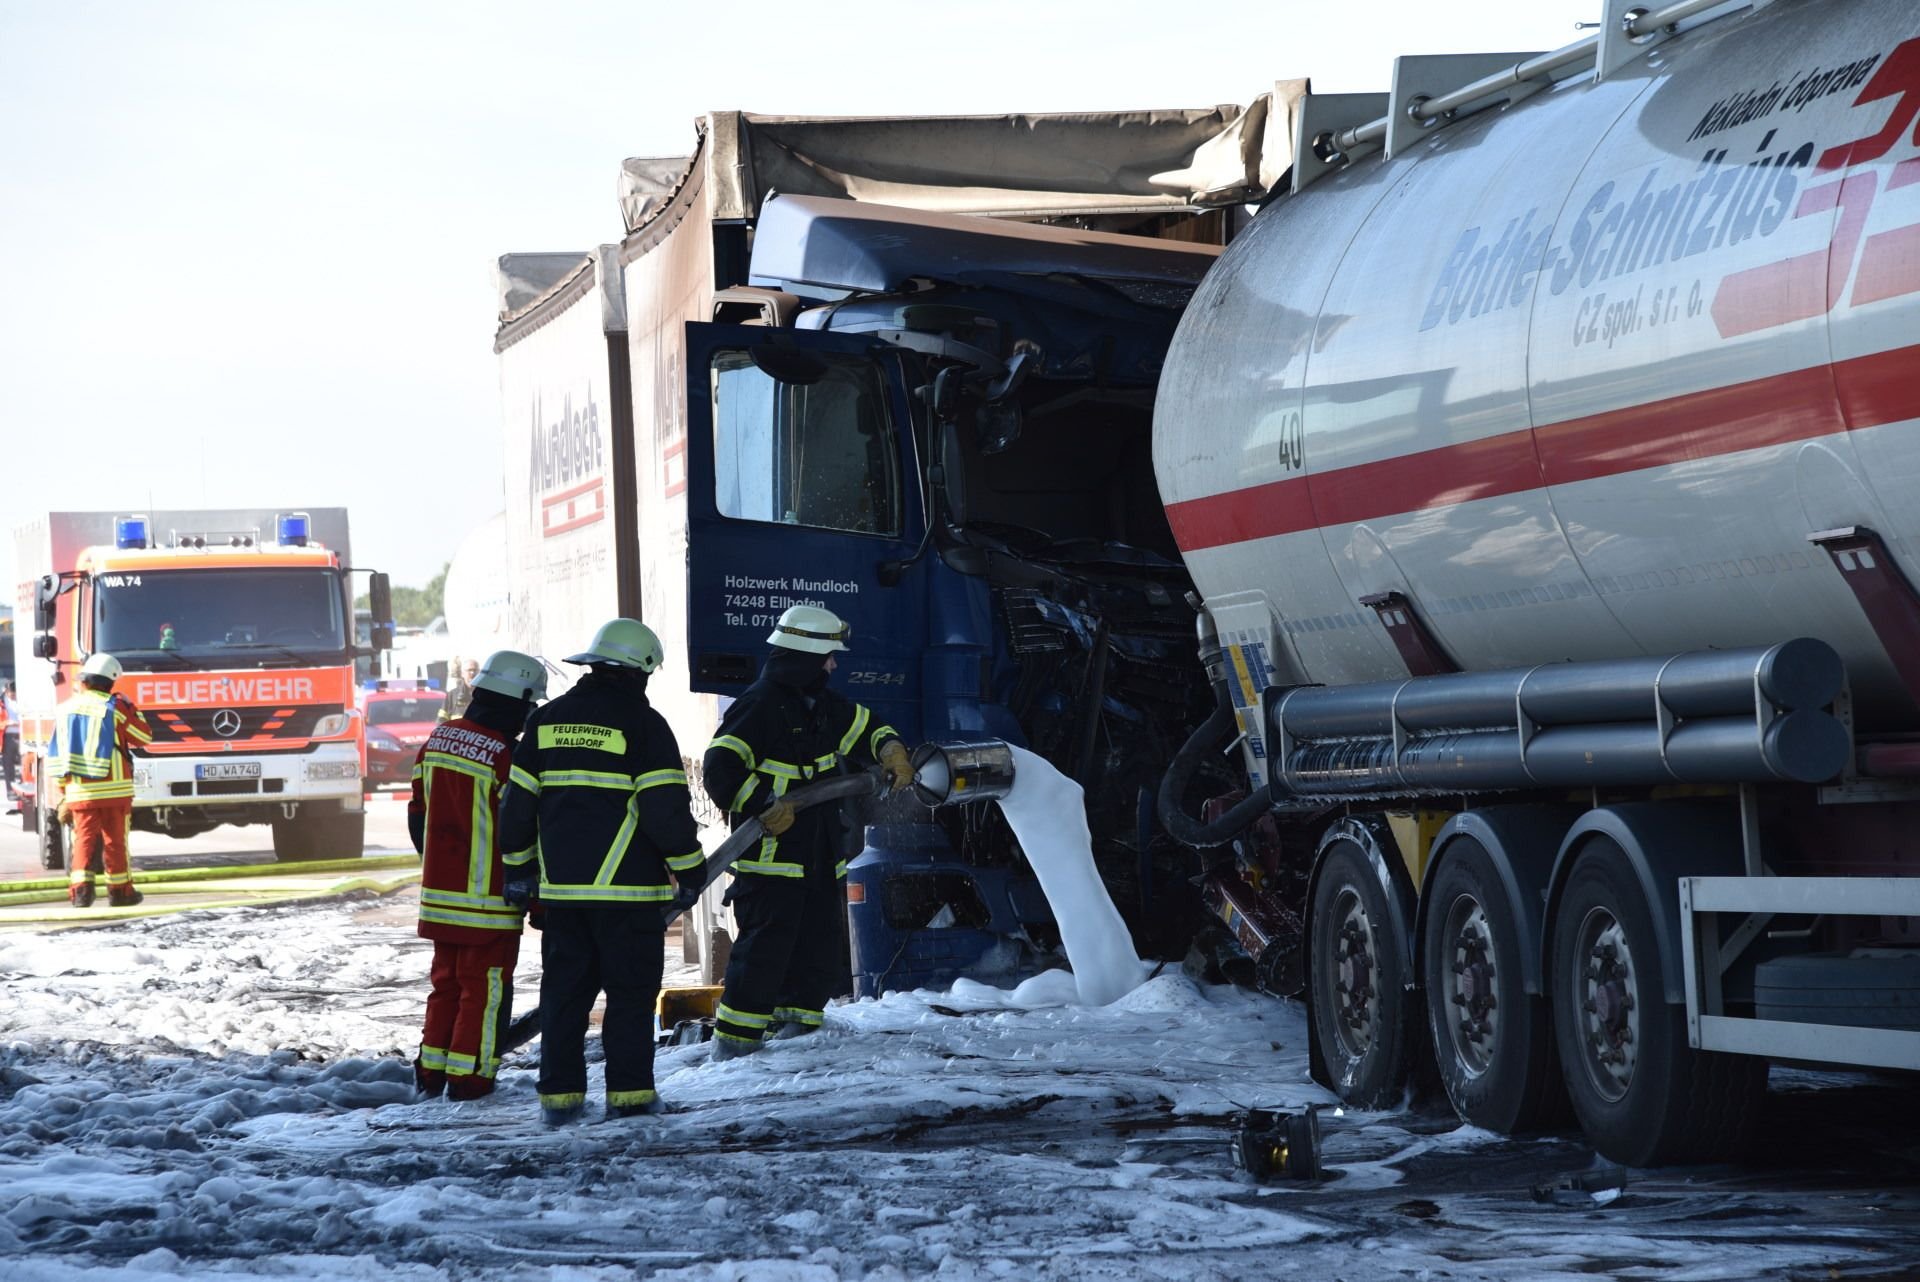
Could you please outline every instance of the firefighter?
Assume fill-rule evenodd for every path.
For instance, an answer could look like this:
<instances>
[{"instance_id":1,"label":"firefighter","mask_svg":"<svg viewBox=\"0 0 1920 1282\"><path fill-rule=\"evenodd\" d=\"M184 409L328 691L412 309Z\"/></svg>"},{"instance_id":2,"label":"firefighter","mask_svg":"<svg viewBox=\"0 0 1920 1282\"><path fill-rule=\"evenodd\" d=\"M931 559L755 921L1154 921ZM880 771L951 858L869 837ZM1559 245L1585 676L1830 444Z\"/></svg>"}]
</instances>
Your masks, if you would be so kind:
<instances>
[{"instance_id":1,"label":"firefighter","mask_svg":"<svg viewBox=\"0 0 1920 1282\"><path fill-rule=\"evenodd\" d=\"M696 899L707 877L681 755L669 726L647 700L647 679L662 663L661 643L645 624L622 617L601 627L588 650L566 660L590 669L573 688L535 713L516 752L502 814L503 842L518 849L538 845L538 896L544 908L540 999L541 1063L538 1085L543 1120L562 1125L582 1115L586 1091L585 1037L590 1011L601 990L608 996L602 1028L608 1118L661 1111L653 1077L653 1016L664 968L664 913Z\"/></svg>"},{"instance_id":2,"label":"firefighter","mask_svg":"<svg viewBox=\"0 0 1920 1282\"><path fill-rule=\"evenodd\" d=\"M103 865L111 907L126 907L140 903L144 896L133 886L128 853L128 835L133 805L132 751L151 742L153 733L145 717L126 696L111 693L124 668L111 654L94 653L80 667L80 688L57 709L46 769L55 786L64 785L56 813L57 822L72 822L72 840L69 855L69 902L74 908L88 908L95 902L94 864Z\"/></svg>"},{"instance_id":3,"label":"firefighter","mask_svg":"<svg viewBox=\"0 0 1920 1282\"><path fill-rule=\"evenodd\" d=\"M511 1017L513 974L519 953L523 911L505 899L507 881L534 858L531 849L502 848L494 818L509 778L513 747L537 701L545 696L546 670L537 659L511 650L491 655L473 677L471 699L464 716L438 725L416 755L408 817L413 844L423 857L418 934L434 942L431 982L414 1079L422 1094L467 1101L492 1093L499 1064L498 1046Z\"/></svg>"},{"instance_id":4,"label":"firefighter","mask_svg":"<svg viewBox=\"0 0 1920 1282\"><path fill-rule=\"evenodd\" d=\"M832 612L817 606L793 606L784 612L768 639L772 650L758 680L730 705L703 759L703 781L712 800L735 818L758 817L767 832L757 851L735 863L731 895L737 928L715 1026L714 1060L755 1052L766 1038L810 1034L822 1025L824 1004L845 982L840 946L846 927L838 808L821 807L798 812L781 798L792 786L838 771L840 758L883 765L895 792L909 785L913 774L905 745L891 727L875 723L870 710L827 687L851 629Z\"/></svg>"}]
</instances>

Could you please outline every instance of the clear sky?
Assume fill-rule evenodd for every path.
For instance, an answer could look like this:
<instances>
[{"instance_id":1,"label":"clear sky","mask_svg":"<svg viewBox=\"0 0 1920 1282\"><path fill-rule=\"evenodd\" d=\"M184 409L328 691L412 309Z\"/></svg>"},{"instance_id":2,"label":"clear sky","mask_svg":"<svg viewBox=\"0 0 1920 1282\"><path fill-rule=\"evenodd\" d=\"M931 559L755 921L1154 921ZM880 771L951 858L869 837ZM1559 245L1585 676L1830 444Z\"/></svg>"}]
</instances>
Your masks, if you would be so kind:
<instances>
[{"instance_id":1,"label":"clear sky","mask_svg":"<svg viewBox=\"0 0 1920 1282\"><path fill-rule=\"evenodd\" d=\"M621 157L688 152L699 113L730 109L789 114L931 114L1181 107L1247 102L1281 78L1310 75L1318 92L1385 90L1396 53L1554 49L1579 37L1573 23L1599 17L1600 0L1212 0L1208 3L872 2L433 3L378 0L0 0L0 430L6 440L0 566L13 583L11 528L35 510L344 505L352 510L355 561L420 585L502 501L493 263L501 252L581 249L620 238L615 185Z\"/></svg>"}]
</instances>

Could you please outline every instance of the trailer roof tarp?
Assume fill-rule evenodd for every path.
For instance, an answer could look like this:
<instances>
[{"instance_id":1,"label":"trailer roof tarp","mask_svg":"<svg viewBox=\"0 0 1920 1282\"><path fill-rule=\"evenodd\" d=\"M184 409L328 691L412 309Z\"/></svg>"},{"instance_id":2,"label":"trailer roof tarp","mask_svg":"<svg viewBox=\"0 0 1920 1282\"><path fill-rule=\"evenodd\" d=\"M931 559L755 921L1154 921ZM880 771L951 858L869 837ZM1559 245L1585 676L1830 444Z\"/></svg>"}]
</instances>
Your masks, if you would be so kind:
<instances>
[{"instance_id":1,"label":"trailer roof tarp","mask_svg":"<svg viewBox=\"0 0 1920 1282\"><path fill-rule=\"evenodd\" d=\"M637 231L660 210L694 164L703 165L715 221L751 221L769 193L844 198L905 208L1019 218L1188 210L1257 201L1291 164L1294 113L1307 82L1286 80L1248 106L1143 111L944 117L816 118L715 112L698 121L699 149L692 158L634 158L622 166L620 202L628 233Z\"/></svg>"}]
</instances>

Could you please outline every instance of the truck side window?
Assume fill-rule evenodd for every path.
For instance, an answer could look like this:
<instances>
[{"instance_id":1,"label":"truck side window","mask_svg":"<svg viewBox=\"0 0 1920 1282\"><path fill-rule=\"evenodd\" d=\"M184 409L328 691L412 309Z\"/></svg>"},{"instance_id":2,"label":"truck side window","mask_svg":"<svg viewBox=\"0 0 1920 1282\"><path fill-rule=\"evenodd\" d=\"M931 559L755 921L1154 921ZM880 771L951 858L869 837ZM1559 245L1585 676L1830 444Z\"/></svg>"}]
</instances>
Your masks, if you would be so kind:
<instances>
[{"instance_id":1,"label":"truck side window","mask_svg":"<svg viewBox=\"0 0 1920 1282\"><path fill-rule=\"evenodd\" d=\"M896 447L888 418L884 383L877 368L864 358L820 354L821 375L805 384L780 382L754 364L746 351L728 351L715 355L712 371L716 504L722 515L736 519L799 525L877 535L899 533L899 486Z\"/></svg>"}]
</instances>

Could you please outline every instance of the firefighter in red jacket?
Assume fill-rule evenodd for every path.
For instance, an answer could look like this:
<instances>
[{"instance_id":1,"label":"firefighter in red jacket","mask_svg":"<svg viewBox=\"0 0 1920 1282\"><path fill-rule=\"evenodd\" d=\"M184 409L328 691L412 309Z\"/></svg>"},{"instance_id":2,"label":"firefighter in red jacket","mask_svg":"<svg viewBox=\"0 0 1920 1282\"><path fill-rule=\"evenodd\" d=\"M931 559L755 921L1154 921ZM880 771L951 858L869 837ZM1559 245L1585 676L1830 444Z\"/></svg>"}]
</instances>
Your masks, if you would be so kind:
<instances>
[{"instance_id":1,"label":"firefighter in red jacket","mask_svg":"<svg viewBox=\"0 0 1920 1282\"><path fill-rule=\"evenodd\" d=\"M507 880L534 858L534 850L501 851L494 817L509 776L514 746L532 708L545 694L546 672L539 660L515 651L493 653L472 682L473 694L463 716L439 725L421 748L414 768L408 818L413 843L423 857L418 934L434 941L431 984L415 1075L418 1089L429 1099L444 1090L452 1100L476 1099L493 1092L499 1061L498 1046L511 1018L512 978L519 951L523 912L504 897Z\"/></svg>"},{"instance_id":2,"label":"firefighter in red jacket","mask_svg":"<svg viewBox=\"0 0 1920 1282\"><path fill-rule=\"evenodd\" d=\"M61 705L56 714L46 769L52 782L63 787L55 815L59 822L72 822L72 843L69 855L69 902L76 908L90 907L95 901L94 864L103 864L111 907L126 907L140 903L144 896L132 885L127 839L133 805L132 751L151 742L153 732L143 714L126 697L110 693L123 671L121 663L108 653L93 653L81 667L79 690Z\"/></svg>"}]
</instances>

